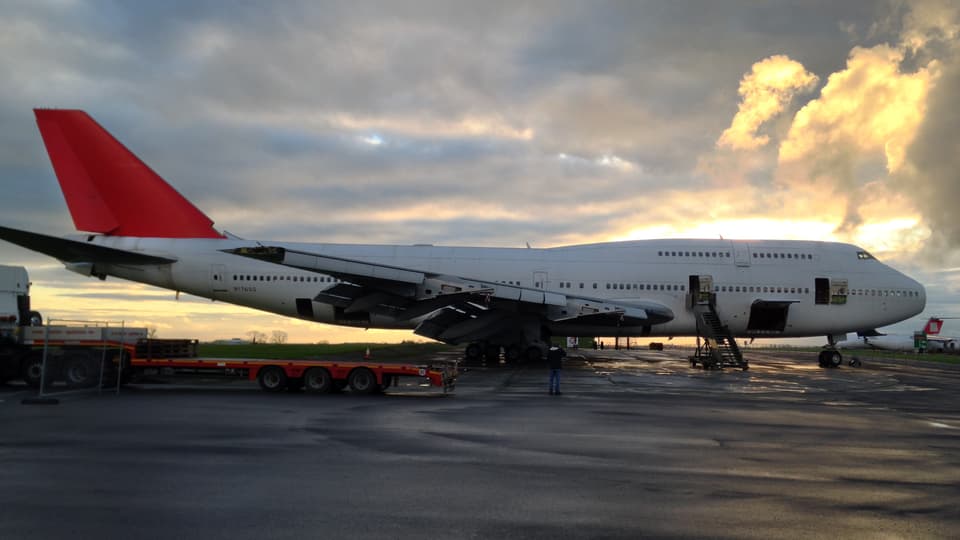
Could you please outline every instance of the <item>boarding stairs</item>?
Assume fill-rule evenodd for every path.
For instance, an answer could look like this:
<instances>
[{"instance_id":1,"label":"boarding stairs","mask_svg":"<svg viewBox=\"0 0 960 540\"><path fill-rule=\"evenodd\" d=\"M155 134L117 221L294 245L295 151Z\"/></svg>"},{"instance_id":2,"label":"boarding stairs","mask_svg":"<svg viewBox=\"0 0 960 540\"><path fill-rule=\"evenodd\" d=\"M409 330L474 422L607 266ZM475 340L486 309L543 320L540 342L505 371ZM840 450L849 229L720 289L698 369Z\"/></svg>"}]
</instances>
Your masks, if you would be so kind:
<instances>
[{"instance_id":1,"label":"boarding stairs","mask_svg":"<svg viewBox=\"0 0 960 540\"><path fill-rule=\"evenodd\" d=\"M716 310L714 301L697 303L692 307L697 323L697 348L695 354L690 357L691 366L695 367L698 363L702 365L704 369L722 369L726 367L733 367L747 370L748 366L734 337L727 326L723 324Z\"/></svg>"}]
</instances>

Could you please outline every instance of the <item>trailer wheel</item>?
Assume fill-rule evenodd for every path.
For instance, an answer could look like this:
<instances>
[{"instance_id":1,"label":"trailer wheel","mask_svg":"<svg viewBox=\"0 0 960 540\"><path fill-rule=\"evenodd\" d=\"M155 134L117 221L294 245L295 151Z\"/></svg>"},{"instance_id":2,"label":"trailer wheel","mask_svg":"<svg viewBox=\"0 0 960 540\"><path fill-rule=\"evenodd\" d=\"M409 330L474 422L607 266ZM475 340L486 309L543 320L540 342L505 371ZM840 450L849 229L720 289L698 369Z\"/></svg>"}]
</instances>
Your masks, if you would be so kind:
<instances>
[{"instance_id":1,"label":"trailer wheel","mask_svg":"<svg viewBox=\"0 0 960 540\"><path fill-rule=\"evenodd\" d=\"M333 380L328 370L322 367L314 367L307 370L303 378L305 388L308 392L321 394L330 392L333 388Z\"/></svg>"},{"instance_id":2,"label":"trailer wheel","mask_svg":"<svg viewBox=\"0 0 960 540\"><path fill-rule=\"evenodd\" d=\"M260 369L257 377L260 387L264 390L270 392L277 392L287 388L287 376L284 370L277 366L267 366Z\"/></svg>"},{"instance_id":3,"label":"trailer wheel","mask_svg":"<svg viewBox=\"0 0 960 540\"><path fill-rule=\"evenodd\" d=\"M363 394L369 394L374 392L380 387L377 383L376 376L369 368L359 367L350 372L348 379L348 383L352 391Z\"/></svg>"},{"instance_id":4,"label":"trailer wheel","mask_svg":"<svg viewBox=\"0 0 960 540\"><path fill-rule=\"evenodd\" d=\"M75 354L68 357L65 362L63 373L66 384L71 388L85 388L93 386L97 384L99 379L99 368L87 354Z\"/></svg>"},{"instance_id":5,"label":"trailer wheel","mask_svg":"<svg viewBox=\"0 0 960 540\"><path fill-rule=\"evenodd\" d=\"M43 369L43 359L42 354L38 354L34 353L29 355L21 364L21 377L30 387L37 388L41 385Z\"/></svg>"}]
</instances>

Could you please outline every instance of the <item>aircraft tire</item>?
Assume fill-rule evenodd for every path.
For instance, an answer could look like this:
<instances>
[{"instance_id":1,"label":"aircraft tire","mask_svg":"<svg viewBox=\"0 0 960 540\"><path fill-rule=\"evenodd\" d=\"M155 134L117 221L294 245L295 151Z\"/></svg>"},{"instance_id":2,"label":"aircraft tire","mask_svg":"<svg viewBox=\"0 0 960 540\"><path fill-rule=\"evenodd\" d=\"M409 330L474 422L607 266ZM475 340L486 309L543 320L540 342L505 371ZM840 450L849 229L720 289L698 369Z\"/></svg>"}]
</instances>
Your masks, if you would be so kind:
<instances>
[{"instance_id":1,"label":"aircraft tire","mask_svg":"<svg viewBox=\"0 0 960 540\"><path fill-rule=\"evenodd\" d=\"M304 386L307 392L321 394L332 392L334 386L332 378L328 370L322 367L314 367L307 370L303 377Z\"/></svg>"},{"instance_id":2,"label":"aircraft tire","mask_svg":"<svg viewBox=\"0 0 960 540\"><path fill-rule=\"evenodd\" d=\"M257 377L258 383L262 389L268 392L279 392L287 387L288 378L284 370L277 366L267 366L260 369Z\"/></svg>"},{"instance_id":3,"label":"aircraft tire","mask_svg":"<svg viewBox=\"0 0 960 540\"><path fill-rule=\"evenodd\" d=\"M828 365L832 368L836 368L841 366L843 361L841 353L838 351L829 351L827 357Z\"/></svg>"},{"instance_id":4,"label":"aircraft tire","mask_svg":"<svg viewBox=\"0 0 960 540\"><path fill-rule=\"evenodd\" d=\"M361 394L371 394L377 391L379 387L377 383L375 374L370 369L363 367L359 367L351 371L348 377L348 383L352 391Z\"/></svg>"}]
</instances>

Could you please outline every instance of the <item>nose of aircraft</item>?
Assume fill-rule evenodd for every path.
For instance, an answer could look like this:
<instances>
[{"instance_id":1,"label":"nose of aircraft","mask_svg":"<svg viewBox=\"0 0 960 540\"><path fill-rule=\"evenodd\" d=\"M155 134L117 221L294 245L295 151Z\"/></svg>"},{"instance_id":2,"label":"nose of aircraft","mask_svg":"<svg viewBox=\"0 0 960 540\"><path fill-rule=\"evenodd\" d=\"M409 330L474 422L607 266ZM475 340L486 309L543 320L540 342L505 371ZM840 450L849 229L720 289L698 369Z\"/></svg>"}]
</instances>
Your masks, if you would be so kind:
<instances>
[{"instance_id":1,"label":"nose of aircraft","mask_svg":"<svg viewBox=\"0 0 960 540\"><path fill-rule=\"evenodd\" d=\"M919 294L909 297L907 302L909 311L908 316L914 316L924 311L926 303L926 292L924 286L916 280L904 275L903 277L905 282L904 289L908 291L918 291Z\"/></svg>"}]
</instances>

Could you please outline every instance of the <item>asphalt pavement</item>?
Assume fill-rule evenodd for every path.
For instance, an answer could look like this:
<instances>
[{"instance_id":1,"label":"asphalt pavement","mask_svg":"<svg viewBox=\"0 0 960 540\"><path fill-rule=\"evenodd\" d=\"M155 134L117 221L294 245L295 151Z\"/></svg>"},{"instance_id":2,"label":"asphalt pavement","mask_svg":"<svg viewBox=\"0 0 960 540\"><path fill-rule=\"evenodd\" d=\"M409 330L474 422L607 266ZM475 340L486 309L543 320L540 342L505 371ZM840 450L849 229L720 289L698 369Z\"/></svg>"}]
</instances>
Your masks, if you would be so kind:
<instances>
[{"instance_id":1,"label":"asphalt pavement","mask_svg":"<svg viewBox=\"0 0 960 540\"><path fill-rule=\"evenodd\" d=\"M470 367L449 396L412 384L383 396L266 394L249 382L186 381L131 386L118 395L75 394L63 396L58 405L23 405L24 387L0 386L0 539L107 538L539 538L543 539L673 537L748 538L956 538L960 532L960 366L865 359L861 368L818 369L814 355L747 350L751 370L704 371L689 368L683 350L572 352L562 377L562 396L548 396L546 367Z\"/></svg>"}]
</instances>

